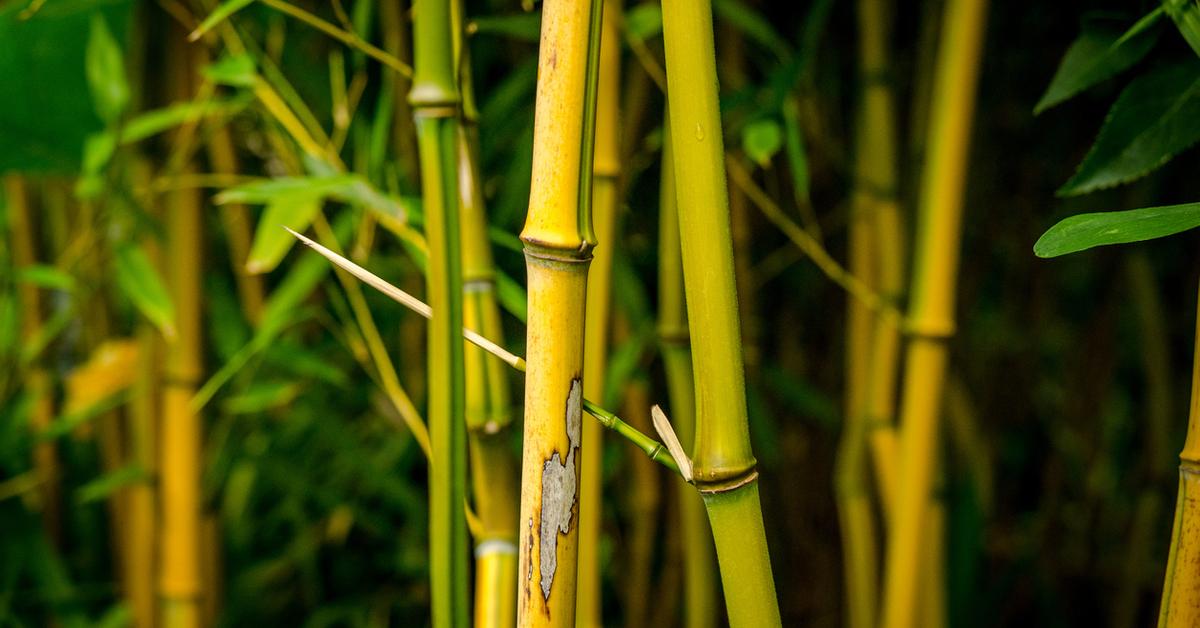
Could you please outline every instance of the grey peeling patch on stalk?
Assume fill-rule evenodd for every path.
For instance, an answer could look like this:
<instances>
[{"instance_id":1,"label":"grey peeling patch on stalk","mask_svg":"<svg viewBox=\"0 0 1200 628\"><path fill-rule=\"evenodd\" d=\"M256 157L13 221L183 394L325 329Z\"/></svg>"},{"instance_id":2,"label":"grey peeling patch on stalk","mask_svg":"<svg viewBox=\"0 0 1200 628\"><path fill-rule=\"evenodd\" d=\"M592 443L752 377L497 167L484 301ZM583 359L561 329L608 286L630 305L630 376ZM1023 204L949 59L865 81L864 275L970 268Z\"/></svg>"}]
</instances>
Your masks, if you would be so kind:
<instances>
[{"instance_id":1,"label":"grey peeling patch on stalk","mask_svg":"<svg viewBox=\"0 0 1200 628\"><path fill-rule=\"evenodd\" d=\"M575 460L576 451L580 446L580 438L582 407L582 391L580 379L576 378L572 380L566 404L565 424L569 443L565 464L557 451L543 463L542 482L542 501L540 519L540 584L544 598L548 601L557 566L558 534L569 534L572 515L577 496L578 488Z\"/></svg>"}]
</instances>

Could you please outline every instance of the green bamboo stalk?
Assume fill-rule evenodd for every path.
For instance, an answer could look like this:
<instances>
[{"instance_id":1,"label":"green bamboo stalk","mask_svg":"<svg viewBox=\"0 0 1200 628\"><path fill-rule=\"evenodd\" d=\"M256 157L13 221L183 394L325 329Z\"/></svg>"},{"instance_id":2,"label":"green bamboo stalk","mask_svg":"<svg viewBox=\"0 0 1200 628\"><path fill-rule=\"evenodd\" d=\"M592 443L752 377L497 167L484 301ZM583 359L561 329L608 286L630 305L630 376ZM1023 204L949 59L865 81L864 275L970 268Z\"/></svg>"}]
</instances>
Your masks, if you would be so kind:
<instances>
[{"instance_id":1,"label":"green bamboo stalk","mask_svg":"<svg viewBox=\"0 0 1200 628\"><path fill-rule=\"evenodd\" d=\"M510 452L512 413L506 364L477 346L470 345L464 350L466 371L466 423L468 432L473 499L479 524L475 537L475 627L480 628L509 628L516 621L517 569L517 523L520 497L516 461ZM462 126L459 145L464 306L463 322L466 328L479 330L484 336L499 340L503 339L495 283L495 271L489 240L479 164L478 115L474 102L468 51L461 43L463 18L462 1L454 1L457 68L461 68Z\"/></svg>"},{"instance_id":2,"label":"green bamboo stalk","mask_svg":"<svg viewBox=\"0 0 1200 628\"><path fill-rule=\"evenodd\" d=\"M463 322L462 261L460 251L459 187L457 178L460 98L456 78L453 48L453 29L450 2L443 0L419 0L415 6L413 87L409 97L414 114L422 176L422 192L428 248L427 293L435 314L428 327L429 410L428 415L432 453L430 468L430 568L433 626L438 627L465 627L469 624L467 535L466 517L462 506L466 503L466 449L464 348L460 338Z\"/></svg>"},{"instance_id":3,"label":"green bamboo stalk","mask_svg":"<svg viewBox=\"0 0 1200 628\"><path fill-rule=\"evenodd\" d=\"M591 178L601 17L599 0L548 0L544 2L535 115L531 197L526 223L520 237L525 245L529 300L528 355L521 496L518 613L519 626L574 627L575 615L578 544L578 523L571 520L577 508L582 402L583 338L588 269L596 242L591 223Z\"/></svg>"},{"instance_id":4,"label":"green bamboo stalk","mask_svg":"<svg viewBox=\"0 0 1200 628\"><path fill-rule=\"evenodd\" d=\"M592 186L595 238L601 244L594 250L588 276L583 378L584 395L591 399L603 399L608 348L610 302L617 208L619 204L618 178L620 171L618 108L620 79L620 54L621 0L603 0L595 131L596 142ZM576 625L581 628L598 628L603 625L601 592L602 568L599 561L602 503L603 428L598 422L583 423L580 480L578 579Z\"/></svg>"},{"instance_id":5,"label":"green bamboo stalk","mask_svg":"<svg viewBox=\"0 0 1200 628\"><path fill-rule=\"evenodd\" d=\"M942 405L948 339L953 335L955 323L955 287L959 263L962 211L968 150L986 14L986 0L950 0L945 9L932 102L928 161L923 174L916 249L908 324L912 337L907 347L904 388L902 399L895 508L887 538L882 625L886 628L908 628L919 623L920 588L922 565L928 560L928 544L942 541L930 536L930 512L938 447L939 417Z\"/></svg>"},{"instance_id":6,"label":"green bamboo stalk","mask_svg":"<svg viewBox=\"0 0 1200 628\"><path fill-rule=\"evenodd\" d=\"M678 207L688 209L679 213L683 265L698 401L692 465L695 482L703 495L713 532L731 626L779 626L780 619L758 495L756 463L750 444L732 253L722 131L718 103L711 5L705 0L664 0L663 5L664 40L666 53L671 132Z\"/></svg>"},{"instance_id":7,"label":"green bamboo stalk","mask_svg":"<svg viewBox=\"0 0 1200 628\"><path fill-rule=\"evenodd\" d=\"M659 312L658 333L668 386L672 423L681 444L690 451L693 445L695 430L695 394L686 316L678 215L669 122L669 118L664 125L664 135L661 176L659 239ZM688 628L712 628L716 625L715 570L711 530L704 512L702 498L688 490L679 490L678 497L683 537L684 593L684 625Z\"/></svg>"}]
</instances>

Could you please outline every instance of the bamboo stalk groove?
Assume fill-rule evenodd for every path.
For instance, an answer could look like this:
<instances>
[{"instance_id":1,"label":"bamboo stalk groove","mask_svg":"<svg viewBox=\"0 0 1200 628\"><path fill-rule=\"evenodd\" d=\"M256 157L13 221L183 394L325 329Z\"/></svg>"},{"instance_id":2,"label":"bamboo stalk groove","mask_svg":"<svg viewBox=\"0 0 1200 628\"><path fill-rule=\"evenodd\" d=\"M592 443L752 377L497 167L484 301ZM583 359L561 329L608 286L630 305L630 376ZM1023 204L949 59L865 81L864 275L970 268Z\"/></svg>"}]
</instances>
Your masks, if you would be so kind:
<instances>
[{"instance_id":1,"label":"bamboo stalk groove","mask_svg":"<svg viewBox=\"0 0 1200 628\"><path fill-rule=\"evenodd\" d=\"M532 176L529 210L521 238L525 246L529 316L521 502L519 529L518 624L522 626L574 626L578 546L578 481L581 438L583 347L588 269L596 242L591 223L591 176L601 14L599 0L547 0L543 5L535 110Z\"/></svg>"},{"instance_id":2,"label":"bamboo stalk groove","mask_svg":"<svg viewBox=\"0 0 1200 628\"><path fill-rule=\"evenodd\" d=\"M695 438L695 395L686 314L678 216L669 119L665 119L660 197L658 334L666 376L673 426L683 446L691 451ZM711 533L700 496L689 490L678 490L678 498L683 540L684 592L684 625L688 628L712 628L716 625L715 568Z\"/></svg>"},{"instance_id":3,"label":"bamboo stalk groove","mask_svg":"<svg viewBox=\"0 0 1200 628\"><path fill-rule=\"evenodd\" d=\"M603 0L595 126L595 152L592 169L593 222L597 243L588 273L585 321L583 392L587 398L603 401L607 360L616 218L619 202L620 149L619 145L620 37L622 0ZM599 559L603 496L603 426L593 420L583 423L580 468L578 587L576 605L577 625L581 628L596 628L603 626L601 588L603 569Z\"/></svg>"},{"instance_id":4,"label":"bamboo stalk groove","mask_svg":"<svg viewBox=\"0 0 1200 628\"><path fill-rule=\"evenodd\" d=\"M1169 552L1158 622L1159 628L1182 628L1200 623L1200 554L1200 534L1196 531L1200 523L1200 297L1198 297L1196 329L1188 424L1185 443L1180 455L1179 485Z\"/></svg>"},{"instance_id":5,"label":"bamboo stalk groove","mask_svg":"<svg viewBox=\"0 0 1200 628\"><path fill-rule=\"evenodd\" d=\"M475 541L475 627L480 628L507 628L514 625L516 617L519 487L516 460L507 448L512 439L512 408L505 362L472 344L464 349L466 384L466 412L474 509L480 522ZM451 6L457 13L455 25L462 100L462 123L459 147L459 170L464 304L463 323L466 329L477 329L486 337L502 341L502 327L496 293L496 274L488 235L479 161L478 116L474 101L468 52L461 41L463 18L461 0Z\"/></svg>"},{"instance_id":6,"label":"bamboo stalk groove","mask_svg":"<svg viewBox=\"0 0 1200 628\"><path fill-rule=\"evenodd\" d=\"M938 418L941 411L948 341L955 329L955 286L958 269L964 185L987 5L985 0L951 0L946 6L940 42L929 129L929 153L922 180L917 242L907 329L911 335L906 351L905 378L902 398L895 507L887 537L882 624L885 628L908 628L918 624L919 592L922 564L928 557L926 545L941 542L929 536L933 484L938 451Z\"/></svg>"},{"instance_id":7,"label":"bamboo stalk groove","mask_svg":"<svg viewBox=\"0 0 1200 628\"><path fill-rule=\"evenodd\" d=\"M433 626L438 627L465 627L469 624L467 534L467 523L463 507L466 502L466 478L465 361L461 332L463 325L463 280L459 204L458 160L460 95L455 67L451 2L444 0L418 0L414 13L414 70L410 97L417 134L426 238L428 242L427 291L434 314L428 327L428 353L429 393L428 416L431 449L430 472L430 568Z\"/></svg>"},{"instance_id":8,"label":"bamboo stalk groove","mask_svg":"<svg viewBox=\"0 0 1200 628\"><path fill-rule=\"evenodd\" d=\"M779 626L780 619L758 494L756 461L750 447L743 358L741 351L722 132L718 104L712 9L706 0L664 0L663 5L663 31L667 68L671 137L685 287L697 401L696 429L692 461L694 481L703 496L713 533L731 626Z\"/></svg>"}]
</instances>

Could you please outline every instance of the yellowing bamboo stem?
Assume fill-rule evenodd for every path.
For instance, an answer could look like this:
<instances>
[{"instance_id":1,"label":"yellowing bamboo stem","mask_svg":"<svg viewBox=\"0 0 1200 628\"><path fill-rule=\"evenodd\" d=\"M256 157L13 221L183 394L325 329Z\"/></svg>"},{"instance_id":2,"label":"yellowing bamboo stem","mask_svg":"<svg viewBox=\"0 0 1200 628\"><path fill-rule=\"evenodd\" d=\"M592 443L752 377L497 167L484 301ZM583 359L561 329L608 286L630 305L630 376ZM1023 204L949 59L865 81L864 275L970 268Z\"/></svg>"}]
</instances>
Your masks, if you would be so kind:
<instances>
[{"instance_id":1,"label":"yellowing bamboo stem","mask_svg":"<svg viewBox=\"0 0 1200 628\"><path fill-rule=\"evenodd\" d=\"M1200 624L1200 556L1200 493L1200 305L1198 303L1189 418L1185 444L1180 455L1179 486L1175 514L1158 623L1160 628L1182 628Z\"/></svg>"},{"instance_id":2,"label":"yellowing bamboo stem","mask_svg":"<svg viewBox=\"0 0 1200 628\"><path fill-rule=\"evenodd\" d=\"M596 112L596 138L592 186L595 236L600 245L594 250L588 278L583 380L585 397L603 402L608 349L610 301L617 210L619 205L618 182L620 167L618 108L619 104L621 0L604 0L603 5ZM599 561L602 503L603 426L592 420L583 423L580 477L578 583L576 625L582 628L598 628L603 625L602 616L601 584L603 569Z\"/></svg>"},{"instance_id":3,"label":"yellowing bamboo stem","mask_svg":"<svg viewBox=\"0 0 1200 628\"><path fill-rule=\"evenodd\" d=\"M520 525L518 625L574 627L578 545L577 500L583 402L583 337L588 268L595 240L591 228L589 175L591 167L596 69L594 65L599 47L599 2L584 0L547 0L543 5L541 41L535 115L531 197L526 223L521 235L525 248L528 279L529 321Z\"/></svg>"},{"instance_id":4,"label":"yellowing bamboo stem","mask_svg":"<svg viewBox=\"0 0 1200 628\"><path fill-rule=\"evenodd\" d=\"M160 479L161 495L161 563L159 572L159 593L162 604L162 625L168 628L191 628L203 625L202 599L203 595L200 486L202 428L200 416L190 406L201 373L201 250L202 208L196 190L180 190L171 195L167 212L169 285L176 312L177 338L167 346L165 375L163 385L163 421L161 429Z\"/></svg>"},{"instance_id":5,"label":"yellowing bamboo stem","mask_svg":"<svg viewBox=\"0 0 1200 628\"><path fill-rule=\"evenodd\" d=\"M954 332L955 284L958 270L962 209L971 125L982 46L986 0L951 0L946 4L933 97L928 160L923 174L914 275L908 322L912 336L907 348L904 390L902 399L897 486L894 503L896 507L889 530L884 587L883 626L887 628L910 628L918 622L919 584L925 544L941 541L930 537L928 528L935 464L938 453L938 418L941 411L947 340Z\"/></svg>"},{"instance_id":6,"label":"yellowing bamboo stem","mask_svg":"<svg viewBox=\"0 0 1200 628\"><path fill-rule=\"evenodd\" d=\"M694 479L704 498L714 536L731 626L779 626L780 620L758 494L756 463L750 444L745 393L745 378L735 284L722 129L718 105L711 5L705 0L664 0L663 5L664 41L666 52L671 135L690 335L693 349L697 402L696 432L692 463Z\"/></svg>"}]
</instances>

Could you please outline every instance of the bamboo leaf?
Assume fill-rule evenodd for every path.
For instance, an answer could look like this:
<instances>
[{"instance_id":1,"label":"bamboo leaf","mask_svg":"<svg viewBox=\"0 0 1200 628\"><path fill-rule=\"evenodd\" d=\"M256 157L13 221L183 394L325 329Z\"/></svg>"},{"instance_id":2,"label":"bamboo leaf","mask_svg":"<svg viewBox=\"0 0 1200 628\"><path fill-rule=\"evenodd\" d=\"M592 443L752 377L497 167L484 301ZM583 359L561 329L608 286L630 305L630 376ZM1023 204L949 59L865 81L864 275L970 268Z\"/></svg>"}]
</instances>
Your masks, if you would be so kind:
<instances>
[{"instance_id":1,"label":"bamboo leaf","mask_svg":"<svg viewBox=\"0 0 1200 628\"><path fill-rule=\"evenodd\" d=\"M55 267L41 264L34 264L20 269L17 274L18 281L27 282L42 288L60 290L67 292L73 291L75 287L74 278L69 274Z\"/></svg>"},{"instance_id":2,"label":"bamboo leaf","mask_svg":"<svg viewBox=\"0 0 1200 628\"><path fill-rule=\"evenodd\" d=\"M1064 219L1045 232L1034 246L1034 253L1039 257L1046 258L1055 257L1104 245L1145 241L1175 234L1200 226L1200 202L1177 205L1145 208L1125 211L1082 214Z\"/></svg>"},{"instance_id":3,"label":"bamboo leaf","mask_svg":"<svg viewBox=\"0 0 1200 628\"><path fill-rule=\"evenodd\" d=\"M257 382L252 384L243 392L226 400L222 405L224 411L230 414L252 414L279 407L289 404L296 398L300 391L300 385L295 382Z\"/></svg>"},{"instance_id":4,"label":"bamboo leaf","mask_svg":"<svg viewBox=\"0 0 1200 628\"><path fill-rule=\"evenodd\" d=\"M245 97L224 101L186 102L179 103L160 109L144 112L129 120L121 129L120 139L121 143L133 143L147 138L182 124L210 116L216 117L235 114L246 106L249 101Z\"/></svg>"},{"instance_id":5,"label":"bamboo leaf","mask_svg":"<svg viewBox=\"0 0 1200 628\"><path fill-rule=\"evenodd\" d=\"M742 130L742 141L743 149L749 157L761 167L765 168L769 166L772 158L783 146L783 133L779 124L773 120L763 119L748 123Z\"/></svg>"},{"instance_id":6,"label":"bamboo leaf","mask_svg":"<svg viewBox=\"0 0 1200 628\"><path fill-rule=\"evenodd\" d=\"M785 59L791 56L791 51L787 42L774 28L769 20L740 0L714 0L713 9L718 16L740 31L750 39L772 52L781 59Z\"/></svg>"},{"instance_id":7,"label":"bamboo leaf","mask_svg":"<svg viewBox=\"0 0 1200 628\"><path fill-rule=\"evenodd\" d=\"M537 43L540 36L541 12L523 12L514 14L480 17L472 20L467 26L467 34L485 34L505 36L521 41L532 43Z\"/></svg>"},{"instance_id":8,"label":"bamboo leaf","mask_svg":"<svg viewBox=\"0 0 1200 628\"><path fill-rule=\"evenodd\" d=\"M175 313L173 303L162 281L150 261L141 249L131 244L124 244L117 247L115 254L115 276L118 287L144 316L160 329L168 339L175 338Z\"/></svg>"},{"instance_id":9,"label":"bamboo leaf","mask_svg":"<svg viewBox=\"0 0 1200 628\"><path fill-rule=\"evenodd\" d=\"M117 120L128 105L130 98L130 90L126 78L122 51L101 13L97 12L92 15L85 59L85 71L93 103L97 113L103 121L111 123Z\"/></svg>"},{"instance_id":10,"label":"bamboo leaf","mask_svg":"<svg viewBox=\"0 0 1200 628\"><path fill-rule=\"evenodd\" d=\"M1155 10L1145 17L1123 34L1108 28L1086 28L1069 47L1047 89L1033 109L1035 115L1067 100L1095 85L1114 76L1135 64L1147 54L1157 39L1156 32L1148 28L1156 22L1162 11Z\"/></svg>"},{"instance_id":11,"label":"bamboo leaf","mask_svg":"<svg viewBox=\"0 0 1200 628\"><path fill-rule=\"evenodd\" d=\"M252 87L257 83L258 77L254 60L247 54L238 54L224 57L219 61L204 68L203 73L205 77L217 84L233 87L241 87L245 88Z\"/></svg>"},{"instance_id":12,"label":"bamboo leaf","mask_svg":"<svg viewBox=\"0 0 1200 628\"><path fill-rule=\"evenodd\" d=\"M1062 196L1077 195L1130 182L1160 167L1181 151L1200 141L1200 94L1200 59L1166 67L1135 79L1122 93L1112 107L1094 144L1074 175L1057 193Z\"/></svg>"},{"instance_id":13,"label":"bamboo leaf","mask_svg":"<svg viewBox=\"0 0 1200 628\"><path fill-rule=\"evenodd\" d=\"M802 129L800 128L798 105L794 98L788 98L784 103L782 108L786 139L785 146L788 159L795 197L802 203L810 203L810 183L806 148Z\"/></svg>"},{"instance_id":14,"label":"bamboo leaf","mask_svg":"<svg viewBox=\"0 0 1200 628\"><path fill-rule=\"evenodd\" d=\"M321 198L310 191L298 191L276 196L268 205L258 223L246 265L247 272L254 274L264 273L273 270L296 241L280 226L286 226L299 231L306 230L322 207Z\"/></svg>"},{"instance_id":15,"label":"bamboo leaf","mask_svg":"<svg viewBox=\"0 0 1200 628\"><path fill-rule=\"evenodd\" d=\"M636 39L645 40L661 35L663 25L661 7L659 3L642 3L627 9L623 17L623 24L628 35Z\"/></svg>"},{"instance_id":16,"label":"bamboo leaf","mask_svg":"<svg viewBox=\"0 0 1200 628\"><path fill-rule=\"evenodd\" d=\"M1200 56L1200 3L1195 0L1163 0L1162 6L1175 23L1178 30L1195 52Z\"/></svg>"},{"instance_id":17,"label":"bamboo leaf","mask_svg":"<svg viewBox=\"0 0 1200 628\"><path fill-rule=\"evenodd\" d=\"M236 12L251 4L255 0L228 0L217 7L188 37L189 41L194 41L200 38L207 32Z\"/></svg>"},{"instance_id":18,"label":"bamboo leaf","mask_svg":"<svg viewBox=\"0 0 1200 628\"><path fill-rule=\"evenodd\" d=\"M103 500L124 487L146 481L150 476L146 469L134 463L105 474L81 486L76 492L76 501L79 506Z\"/></svg>"},{"instance_id":19,"label":"bamboo leaf","mask_svg":"<svg viewBox=\"0 0 1200 628\"><path fill-rule=\"evenodd\" d=\"M43 442L60 438L70 433L101 415L122 405L129 399L128 391L121 391L108 396L77 410L64 414L51 423L47 428L38 434L38 440Z\"/></svg>"}]
</instances>

